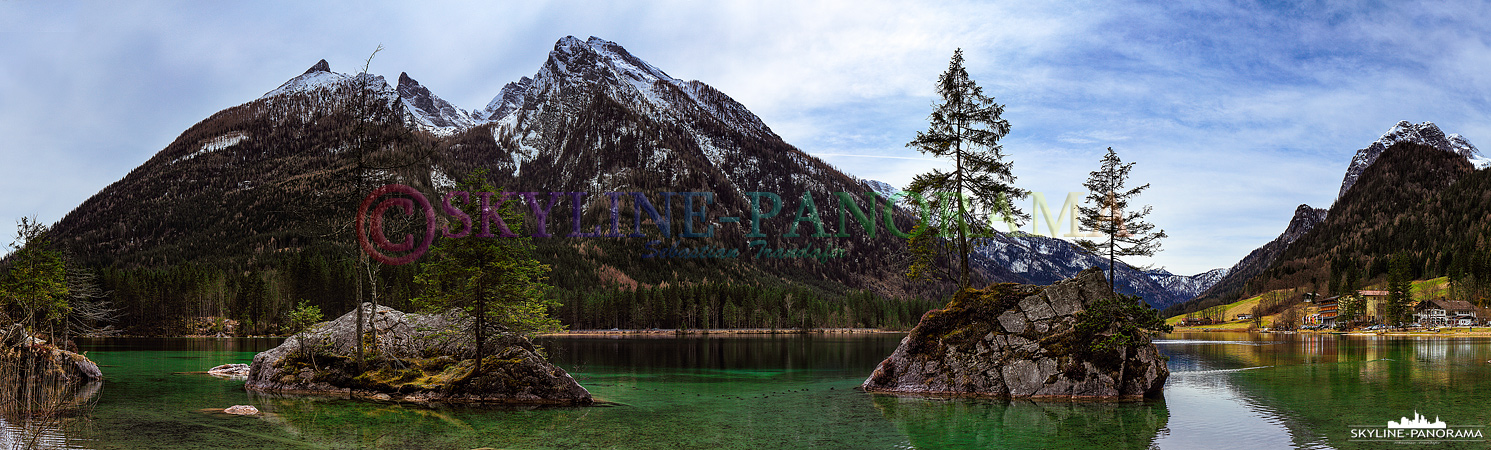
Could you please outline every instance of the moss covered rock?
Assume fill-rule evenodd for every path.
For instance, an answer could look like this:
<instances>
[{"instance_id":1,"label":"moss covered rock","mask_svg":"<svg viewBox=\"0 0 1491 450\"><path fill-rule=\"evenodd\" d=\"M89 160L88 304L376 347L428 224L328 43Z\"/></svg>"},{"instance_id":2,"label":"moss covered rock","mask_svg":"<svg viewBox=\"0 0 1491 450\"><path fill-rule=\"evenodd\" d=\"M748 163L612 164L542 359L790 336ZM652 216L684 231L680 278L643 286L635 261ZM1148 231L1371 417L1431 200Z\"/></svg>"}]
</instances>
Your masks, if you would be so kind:
<instances>
[{"instance_id":1,"label":"moss covered rock","mask_svg":"<svg viewBox=\"0 0 1491 450\"><path fill-rule=\"evenodd\" d=\"M477 365L469 318L455 313L433 315L404 313L384 306L374 311L364 303L364 314L372 314L377 336L365 329L363 340L366 364L360 372L356 362L356 310L289 338L279 346L254 356L245 387L251 391L309 394L338 394L369 398L429 402L469 402L585 405L593 403L592 395L562 369L547 362L527 338L493 329L487 335L482 363Z\"/></svg>"},{"instance_id":2,"label":"moss covered rock","mask_svg":"<svg viewBox=\"0 0 1491 450\"><path fill-rule=\"evenodd\" d=\"M996 284L983 289L968 289L957 293L945 308L927 312L891 356L884 360L862 385L865 390L875 392L1029 398L1110 399L1137 398L1159 394L1169 373L1165 360L1151 341L1116 351L1097 351L1090 344L1102 334L1084 334L1078 331L1078 315L1096 301L1111 295L1102 270L1090 269L1073 278L1047 286Z\"/></svg>"}]
</instances>

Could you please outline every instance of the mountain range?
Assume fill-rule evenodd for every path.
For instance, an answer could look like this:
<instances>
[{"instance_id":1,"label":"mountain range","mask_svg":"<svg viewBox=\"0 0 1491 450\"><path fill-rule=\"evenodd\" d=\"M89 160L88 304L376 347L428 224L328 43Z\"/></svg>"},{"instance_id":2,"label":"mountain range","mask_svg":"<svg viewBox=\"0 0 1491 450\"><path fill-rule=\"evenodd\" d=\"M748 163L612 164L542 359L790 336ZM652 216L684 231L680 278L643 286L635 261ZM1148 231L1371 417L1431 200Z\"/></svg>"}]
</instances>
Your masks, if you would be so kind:
<instances>
[{"instance_id":1,"label":"mountain range","mask_svg":"<svg viewBox=\"0 0 1491 450\"><path fill-rule=\"evenodd\" d=\"M434 200L480 170L488 184L513 192L585 192L592 200L577 207L552 206L547 229L555 233L572 223L605 224L610 214L604 192L641 192L677 221L683 206L657 195L662 192L710 192L710 215L745 217L759 199L750 192L770 192L780 197L781 215L765 223L767 238L747 237L752 229L745 223L714 223L714 236L700 240L660 237L661 228L647 221L648 239L536 239L539 257L553 266L555 283L584 290L606 286L662 286L723 281L752 284L789 283L832 292L863 290L890 297L936 297L950 293L948 283L915 284L902 278L904 239L894 237L883 220L873 230L850 217L840 221L838 192L844 192L873 219L884 206L867 193L893 193L894 186L846 174L789 144L745 106L703 82L677 79L606 39L560 38L536 73L506 84L485 107L468 111L446 101L405 72L391 85L382 75L337 73L325 59L259 98L218 112L189 128L156 155L67 214L53 228L57 241L80 262L107 270L105 278L123 280L127 271L150 271L150 281L124 283L129 294L146 299L163 286L182 292L181 305L162 309L198 308L203 317L253 298L299 295L308 289L339 300L323 302L329 307L351 307L354 272L342 265L356 247L350 224L358 202L374 187L389 183L407 184ZM1046 284L1107 263L1058 238L1000 235L975 249L974 267L985 281ZM650 238L684 247L842 249L842 258L825 263L802 258L670 262L647 259ZM1223 271L1184 276L1120 266L1117 285L1160 308L1187 300L1216 280ZM812 239L811 223L790 220L810 196L821 213L826 233L850 236ZM407 297L413 269L394 267L380 273L392 299ZM909 209L895 208L891 224L908 232L914 223ZM394 219L389 226L399 233L418 226ZM623 227L631 223L630 204L623 202ZM790 225L802 230L803 238L783 236ZM220 280L179 284L192 277Z\"/></svg>"},{"instance_id":2,"label":"mountain range","mask_svg":"<svg viewBox=\"0 0 1491 450\"><path fill-rule=\"evenodd\" d=\"M1337 199L1328 210L1299 205L1282 235L1250 253L1213 286L1192 300L1169 309L1170 314L1192 311L1273 289L1302 287L1308 292L1333 292L1348 290L1346 279L1369 280L1385 274L1390 257L1413 258L1413 273L1419 277L1443 276L1460 269L1491 230L1491 224L1484 216L1491 202L1482 195L1491 164L1466 138L1457 134L1446 135L1437 125L1427 122L1415 124L1402 120L1373 142L1355 152L1344 176Z\"/></svg>"}]
</instances>

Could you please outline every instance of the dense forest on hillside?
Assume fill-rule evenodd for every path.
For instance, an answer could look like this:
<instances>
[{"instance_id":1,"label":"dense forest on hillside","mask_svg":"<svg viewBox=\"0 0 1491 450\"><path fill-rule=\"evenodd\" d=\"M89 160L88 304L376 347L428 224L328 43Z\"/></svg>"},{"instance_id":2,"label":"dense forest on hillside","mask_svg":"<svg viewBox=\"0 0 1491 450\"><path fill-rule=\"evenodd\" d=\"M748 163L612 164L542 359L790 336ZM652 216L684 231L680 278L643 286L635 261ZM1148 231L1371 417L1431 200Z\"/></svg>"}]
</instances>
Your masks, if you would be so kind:
<instances>
[{"instance_id":1,"label":"dense forest on hillside","mask_svg":"<svg viewBox=\"0 0 1491 450\"><path fill-rule=\"evenodd\" d=\"M895 299L860 290L845 290L828 282L817 286L788 282L759 272L728 280L693 283L688 275L672 273L688 264L677 264L639 276L651 284L616 277L621 273L607 268L598 273L569 269L552 272L553 294L563 305L552 312L570 329L628 329L773 328L782 329L858 327L905 329L915 324L924 311L942 306L943 299ZM227 270L199 265L154 269L101 269L99 281L120 314L115 326L129 334L148 335L211 334L259 335L285 333L286 316L301 299L326 311L348 311L355 305L357 266L336 254L291 253L256 271ZM379 302L397 309L412 309L411 300L419 295L412 280L419 270L417 264L384 267L376 268Z\"/></svg>"}]
</instances>

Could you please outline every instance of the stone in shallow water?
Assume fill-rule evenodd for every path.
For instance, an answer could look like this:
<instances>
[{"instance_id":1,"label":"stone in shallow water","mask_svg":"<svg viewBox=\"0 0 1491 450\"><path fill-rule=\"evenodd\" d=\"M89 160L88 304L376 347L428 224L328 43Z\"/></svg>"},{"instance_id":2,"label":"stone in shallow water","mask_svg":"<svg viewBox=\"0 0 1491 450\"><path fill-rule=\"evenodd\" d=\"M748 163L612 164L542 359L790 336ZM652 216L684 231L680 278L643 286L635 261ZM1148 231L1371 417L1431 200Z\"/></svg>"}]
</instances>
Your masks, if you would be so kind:
<instances>
[{"instance_id":1,"label":"stone in shallow water","mask_svg":"<svg viewBox=\"0 0 1491 450\"><path fill-rule=\"evenodd\" d=\"M256 415L261 412L256 407L249 405L235 405L224 409L224 413L235 415Z\"/></svg>"},{"instance_id":2,"label":"stone in shallow water","mask_svg":"<svg viewBox=\"0 0 1491 450\"><path fill-rule=\"evenodd\" d=\"M207 371L210 375L233 378L246 378L251 367L247 364L223 364L212 368Z\"/></svg>"}]
</instances>

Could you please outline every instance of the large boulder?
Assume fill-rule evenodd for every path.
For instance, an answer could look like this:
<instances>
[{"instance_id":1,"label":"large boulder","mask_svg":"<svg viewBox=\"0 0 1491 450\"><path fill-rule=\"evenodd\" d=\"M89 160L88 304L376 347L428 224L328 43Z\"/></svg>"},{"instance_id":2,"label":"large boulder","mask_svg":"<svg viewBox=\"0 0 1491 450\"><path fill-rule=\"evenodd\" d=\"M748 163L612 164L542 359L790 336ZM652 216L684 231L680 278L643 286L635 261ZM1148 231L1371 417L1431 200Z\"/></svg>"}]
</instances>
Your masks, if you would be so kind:
<instances>
[{"instance_id":1,"label":"large boulder","mask_svg":"<svg viewBox=\"0 0 1491 450\"><path fill-rule=\"evenodd\" d=\"M77 383L102 380L103 375L97 364L82 355L58 348L32 336L18 323L0 332L0 363L12 366L16 373L24 374L28 377L44 377L66 383Z\"/></svg>"},{"instance_id":2,"label":"large boulder","mask_svg":"<svg viewBox=\"0 0 1491 450\"><path fill-rule=\"evenodd\" d=\"M1078 328L1078 315L1095 302L1111 295L1102 270L1089 269L1072 278L1047 286L996 284L982 290L963 290L944 309L928 311L891 356L884 360L861 386L871 392L1057 399L1135 399L1159 394L1169 373L1165 359L1147 338L1139 345L1116 351L1097 351L1089 345L1114 330L1084 331Z\"/></svg>"},{"instance_id":3,"label":"large boulder","mask_svg":"<svg viewBox=\"0 0 1491 450\"><path fill-rule=\"evenodd\" d=\"M427 402L475 402L584 405L593 403L590 393L563 370L547 362L527 338L492 328L485 340L482 368L477 372L470 317L460 314L411 314L381 306L374 312L369 304L362 305L364 314L372 314L377 340L375 346L369 329L364 330L365 371L359 372L356 361L356 310L287 339L279 346L256 355L249 370L246 390L299 394L348 394L359 397Z\"/></svg>"}]
</instances>

